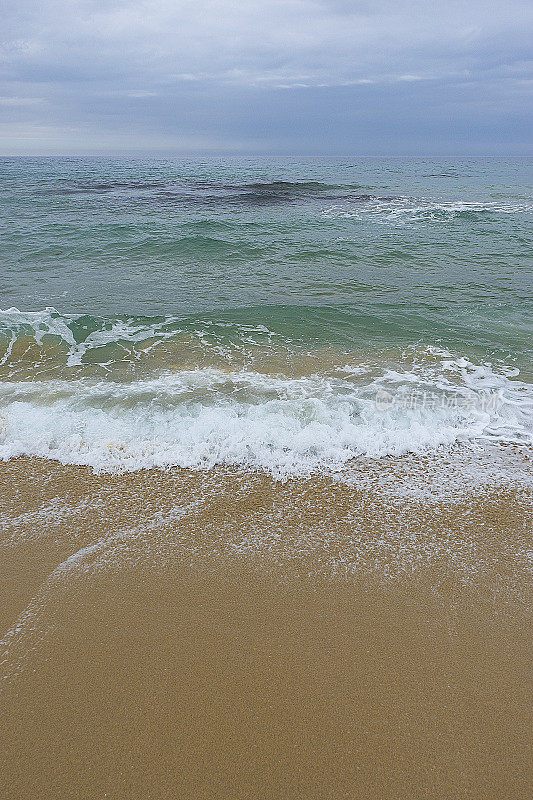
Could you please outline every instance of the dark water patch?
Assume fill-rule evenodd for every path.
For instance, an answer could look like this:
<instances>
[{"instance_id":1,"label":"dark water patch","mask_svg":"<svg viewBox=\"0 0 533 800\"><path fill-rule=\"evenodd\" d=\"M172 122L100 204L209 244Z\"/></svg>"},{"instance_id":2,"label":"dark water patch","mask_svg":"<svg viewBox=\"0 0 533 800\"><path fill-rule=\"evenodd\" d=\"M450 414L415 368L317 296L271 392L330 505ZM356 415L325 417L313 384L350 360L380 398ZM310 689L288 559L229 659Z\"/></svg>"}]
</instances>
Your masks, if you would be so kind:
<instances>
[{"instance_id":1,"label":"dark water patch","mask_svg":"<svg viewBox=\"0 0 533 800\"><path fill-rule=\"evenodd\" d=\"M440 177L449 178L449 177L453 178L457 178L466 177L466 175L455 170L450 170L448 171L439 172L433 173L427 173L422 175L423 178L429 178Z\"/></svg>"},{"instance_id":2,"label":"dark water patch","mask_svg":"<svg viewBox=\"0 0 533 800\"><path fill-rule=\"evenodd\" d=\"M93 195L122 194L125 200L133 192L145 197L147 192L151 201L159 203L216 206L236 206L267 207L319 199L330 202L348 199L364 202L379 199L388 200L397 199L393 197L379 198L372 194L349 194L352 192L366 188L357 184L338 184L313 181L300 181L294 182L282 180L269 182L233 183L182 178L170 180L138 181L87 181L65 185L60 184L36 190L39 195Z\"/></svg>"},{"instance_id":3,"label":"dark water patch","mask_svg":"<svg viewBox=\"0 0 533 800\"><path fill-rule=\"evenodd\" d=\"M308 199L321 199L331 201L346 197L348 191L363 188L357 185L332 184L313 181L290 182L286 181L263 182L245 184L239 187L228 187L238 191L238 195L234 193L233 198L238 197L254 205L270 205Z\"/></svg>"},{"instance_id":4,"label":"dark water patch","mask_svg":"<svg viewBox=\"0 0 533 800\"><path fill-rule=\"evenodd\" d=\"M273 181L271 182L257 182L243 185L242 189L246 190L250 189L255 191L297 194L304 194L342 189L345 188L342 184L330 184L313 181L300 181L296 182L284 181Z\"/></svg>"}]
</instances>

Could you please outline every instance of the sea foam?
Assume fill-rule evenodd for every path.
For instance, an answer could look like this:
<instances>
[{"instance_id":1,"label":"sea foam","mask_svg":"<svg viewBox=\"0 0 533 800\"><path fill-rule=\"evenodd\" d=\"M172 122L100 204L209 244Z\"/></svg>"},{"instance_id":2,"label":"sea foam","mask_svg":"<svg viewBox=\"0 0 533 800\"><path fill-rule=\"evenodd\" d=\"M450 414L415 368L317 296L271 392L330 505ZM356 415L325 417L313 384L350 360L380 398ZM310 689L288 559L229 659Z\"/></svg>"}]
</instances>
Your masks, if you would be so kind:
<instances>
[{"instance_id":1,"label":"sea foam","mask_svg":"<svg viewBox=\"0 0 533 800\"><path fill-rule=\"evenodd\" d=\"M86 465L105 471L174 466L198 468L219 464L242 465L264 469L278 477L311 472L318 469L340 470L357 455L375 457L430 452L439 447L463 443L501 442L521 444L532 443L533 400L527 385L464 359L447 358L433 366L402 371L384 367L380 374L347 364L332 374L294 378L261 374L253 371L207 368L169 372L156 377L128 382L77 380L15 381L0 383L0 458L28 455L55 459L63 463Z\"/></svg>"}]
</instances>

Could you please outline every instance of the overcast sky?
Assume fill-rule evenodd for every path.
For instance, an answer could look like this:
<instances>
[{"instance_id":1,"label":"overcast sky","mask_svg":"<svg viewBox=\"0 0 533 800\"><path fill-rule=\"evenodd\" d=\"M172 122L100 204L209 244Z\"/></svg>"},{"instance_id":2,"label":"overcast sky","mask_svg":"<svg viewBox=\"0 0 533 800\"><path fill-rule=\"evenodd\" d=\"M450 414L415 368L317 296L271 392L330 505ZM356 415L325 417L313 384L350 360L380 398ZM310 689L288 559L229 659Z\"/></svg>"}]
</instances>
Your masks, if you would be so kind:
<instances>
[{"instance_id":1,"label":"overcast sky","mask_svg":"<svg viewBox=\"0 0 533 800\"><path fill-rule=\"evenodd\" d=\"M533 2L521 0L167 0L0 0L0 154L89 153L145 150L162 152L321 155L532 155Z\"/></svg>"}]
</instances>

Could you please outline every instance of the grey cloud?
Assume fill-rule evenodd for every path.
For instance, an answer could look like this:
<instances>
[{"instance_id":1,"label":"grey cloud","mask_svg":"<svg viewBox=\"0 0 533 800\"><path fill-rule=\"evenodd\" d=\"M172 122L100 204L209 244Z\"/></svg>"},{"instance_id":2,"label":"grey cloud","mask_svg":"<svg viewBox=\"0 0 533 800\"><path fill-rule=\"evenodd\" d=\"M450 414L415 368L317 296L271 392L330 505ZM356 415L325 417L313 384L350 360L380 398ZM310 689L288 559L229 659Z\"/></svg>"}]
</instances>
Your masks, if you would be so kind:
<instances>
[{"instance_id":1,"label":"grey cloud","mask_svg":"<svg viewBox=\"0 0 533 800\"><path fill-rule=\"evenodd\" d=\"M27 130L29 140L38 141L40 127L50 131L42 150L65 149L151 148L232 149L333 153L369 149L362 131L383 149L407 152L420 146L409 125L387 125L387 111L398 120L398 104L409 104L409 119L441 148L452 150L466 146L462 128L483 132L483 138L467 140L469 149L522 151L527 110L524 99L530 89L533 6L522 0L469 0L408 0L365 2L338 0L56 0L7 2L0 39L1 151L8 152L15 147L14 137ZM435 125L451 114L439 137L432 132L429 109ZM493 111L504 95L506 118ZM269 120L260 111L269 108Z\"/></svg>"}]
</instances>

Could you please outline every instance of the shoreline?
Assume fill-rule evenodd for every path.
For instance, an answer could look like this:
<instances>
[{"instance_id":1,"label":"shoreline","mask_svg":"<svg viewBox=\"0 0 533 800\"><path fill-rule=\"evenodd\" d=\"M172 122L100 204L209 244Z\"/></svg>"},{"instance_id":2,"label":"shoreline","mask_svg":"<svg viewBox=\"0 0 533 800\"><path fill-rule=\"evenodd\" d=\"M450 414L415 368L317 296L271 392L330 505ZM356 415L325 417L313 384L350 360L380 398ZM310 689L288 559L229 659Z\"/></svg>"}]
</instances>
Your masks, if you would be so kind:
<instances>
[{"instance_id":1,"label":"shoreline","mask_svg":"<svg viewBox=\"0 0 533 800\"><path fill-rule=\"evenodd\" d=\"M317 473L278 480L267 473L243 467L220 466L204 470L180 468L146 469L130 472L95 472L90 468L25 456L0 463L0 510L2 551L17 562L17 550L51 552L42 563L41 580L68 559L85 568L103 569L119 565L133 553L139 563L151 558L156 564L159 546L166 558L247 559L259 567L297 575L294 565L300 562L302 575L324 578L372 579L381 582L419 579L426 573L435 589L449 581L481 591L485 586L497 594L504 589L517 598L527 586L531 556L529 526L533 513L532 462L530 449L496 448L477 454L459 449L425 456L357 460L348 471L338 474ZM494 472L486 472L492 459Z\"/></svg>"}]
</instances>

